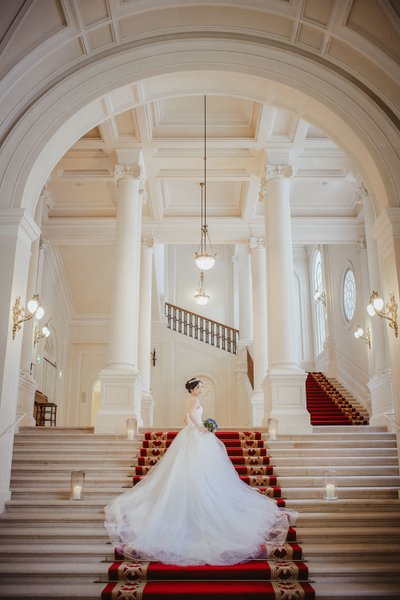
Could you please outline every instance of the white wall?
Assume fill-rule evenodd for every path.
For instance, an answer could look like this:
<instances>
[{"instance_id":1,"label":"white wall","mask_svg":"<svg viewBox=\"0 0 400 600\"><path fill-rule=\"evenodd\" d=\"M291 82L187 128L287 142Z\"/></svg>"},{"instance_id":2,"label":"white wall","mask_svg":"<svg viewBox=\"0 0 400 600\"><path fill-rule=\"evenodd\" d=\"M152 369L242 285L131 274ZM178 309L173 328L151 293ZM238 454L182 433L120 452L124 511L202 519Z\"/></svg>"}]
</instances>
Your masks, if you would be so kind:
<instances>
[{"instance_id":1,"label":"white wall","mask_svg":"<svg viewBox=\"0 0 400 600\"><path fill-rule=\"evenodd\" d=\"M366 306L362 278L362 268L359 250L356 245L332 245L326 248L329 261L329 290L332 320L332 330L334 337L336 360L336 371L337 377L354 396L362 401L368 396L367 384L369 377L368 354L369 350L367 344L355 338L354 333L356 326L360 324L365 330L367 319ZM356 292L357 292L355 313L353 318L349 323L345 318L342 298L343 280L346 269L350 266L353 268L356 282Z\"/></svg>"}]
</instances>

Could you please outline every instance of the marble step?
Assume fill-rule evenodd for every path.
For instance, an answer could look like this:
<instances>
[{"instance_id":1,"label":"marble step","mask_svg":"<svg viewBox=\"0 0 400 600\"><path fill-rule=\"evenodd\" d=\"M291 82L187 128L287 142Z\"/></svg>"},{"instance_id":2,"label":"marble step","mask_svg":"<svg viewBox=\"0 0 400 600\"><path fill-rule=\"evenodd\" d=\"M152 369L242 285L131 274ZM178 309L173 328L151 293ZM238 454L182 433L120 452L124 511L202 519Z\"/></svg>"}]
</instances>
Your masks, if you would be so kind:
<instances>
[{"instance_id":1,"label":"marble step","mask_svg":"<svg viewBox=\"0 0 400 600\"><path fill-rule=\"evenodd\" d=\"M271 456L271 461L277 469L283 467L309 466L312 467L317 466L334 468L339 466L364 467L384 466L386 465L395 466L398 470L398 461L397 452L394 452L387 456L380 456L376 457L372 456L337 456L331 457L327 454L325 457L315 456L300 457L296 456L287 457L277 456L274 452Z\"/></svg>"},{"instance_id":2,"label":"marble step","mask_svg":"<svg viewBox=\"0 0 400 600\"><path fill-rule=\"evenodd\" d=\"M108 541L108 536L102 524L95 526L87 526L83 528L71 528L67 526L44 526L40 528L27 526L23 529L19 527L3 527L0 522L0 545L20 543L27 546L35 546L42 543L55 544L78 544L86 541L91 543ZM326 538L329 534L329 543L345 544L357 542L369 542L371 538L370 528L349 526L345 527L335 526L334 528L303 526L298 531L299 543L326 543ZM400 541L400 528L375 526L373 534L378 539L384 539L387 545L389 554L389 546L398 545Z\"/></svg>"},{"instance_id":3,"label":"marble step","mask_svg":"<svg viewBox=\"0 0 400 600\"><path fill-rule=\"evenodd\" d=\"M292 440L268 440L268 446L274 449L278 449L283 448L288 449L292 448L297 449L311 449L316 450L321 448L327 450L338 449L343 448L352 450L358 448L364 449L373 448L396 448L396 439L391 437L390 439L374 439L361 440L355 439L351 440L347 440L343 438L334 441L330 440L316 439L302 440L298 438Z\"/></svg>"},{"instance_id":4,"label":"marble step","mask_svg":"<svg viewBox=\"0 0 400 600\"><path fill-rule=\"evenodd\" d=\"M336 470L337 479L339 487L396 487L400 488L400 477L395 475L366 475L362 474L354 475L342 475L339 470ZM57 489L69 487L70 483L70 476L67 475L63 477L53 475L53 476L32 477L26 476L13 476L11 482L11 489L17 491L25 491L26 488L39 490L44 487ZM307 474L297 474L294 476L284 475L281 470L274 470L280 474L277 477L277 485L281 487L319 487L323 486L324 469L320 469L315 475ZM130 486L134 473L134 469L129 469L131 470L121 477L98 475L85 476L85 488L95 492L95 487L110 487L114 485L117 488L124 486Z\"/></svg>"},{"instance_id":5,"label":"marble step","mask_svg":"<svg viewBox=\"0 0 400 600\"><path fill-rule=\"evenodd\" d=\"M80 561L90 562L98 564L105 560L110 561L113 559L113 548L111 544L101 541L91 543L78 543L65 544L44 543L36 544L33 549L31 545L26 546L16 543L0 545L0 563L9 563L12 556L12 563L24 561L29 564L39 564L46 560L55 563L65 562L68 563Z\"/></svg>"},{"instance_id":6,"label":"marble step","mask_svg":"<svg viewBox=\"0 0 400 600\"><path fill-rule=\"evenodd\" d=\"M364 510L360 513L356 512L349 513L337 512L322 512L323 505L320 512L309 513L305 512L300 513L296 523L296 528L299 532L302 527L355 527L367 527L374 528L382 526L387 527L400 527L400 503L397 512L368 512ZM0 515L0 528L19 527L39 528L50 525L63 526L67 523L69 528L87 526L93 527L104 523L104 512L100 509L94 513L86 514L78 513L74 510L61 509L56 512L6 512Z\"/></svg>"},{"instance_id":7,"label":"marble step","mask_svg":"<svg viewBox=\"0 0 400 600\"><path fill-rule=\"evenodd\" d=\"M368 582L356 582L358 583L347 582L346 585L338 585L338 582L313 581L312 584L316 592L316 598L319 600L399 600L399 589L397 581L391 582L380 582L376 583Z\"/></svg>"},{"instance_id":8,"label":"marble step","mask_svg":"<svg viewBox=\"0 0 400 600\"><path fill-rule=\"evenodd\" d=\"M287 507L304 513L313 512L325 512L330 513L335 512L340 513L370 511L385 513L400 510L400 503L398 497L394 498L385 498L381 499L373 497L367 499L363 497L352 499L339 498L335 501L326 501L322 497L297 499L287 499L286 503ZM68 499L63 499L45 498L39 499L30 497L22 500L13 499L9 500L6 504L7 513L14 513L22 511L47 514L51 510L74 512L73 514L102 512L106 503L102 498L93 497L74 502Z\"/></svg>"},{"instance_id":9,"label":"marble step","mask_svg":"<svg viewBox=\"0 0 400 600\"><path fill-rule=\"evenodd\" d=\"M398 487L371 487L356 487L338 488L338 495L343 499L369 499L378 498L383 499L398 498ZM38 500L69 500L69 488L56 490L53 488L35 488L33 489L18 489L12 490L12 500L28 500L33 497ZM282 489L282 497L288 499L323 499L324 492L323 488L298 487L292 488L286 487ZM98 488L85 488L85 498L90 499L97 498L102 500L104 504L108 503L116 494L124 492L129 486L124 487L122 485L120 489Z\"/></svg>"},{"instance_id":10,"label":"marble step","mask_svg":"<svg viewBox=\"0 0 400 600\"><path fill-rule=\"evenodd\" d=\"M18 582L4 584L0 584L0 597L9 600L30 600L33 598L41 600L99 600L104 583L95 582L87 583L78 583L48 584L44 583L29 584Z\"/></svg>"},{"instance_id":11,"label":"marble step","mask_svg":"<svg viewBox=\"0 0 400 600\"><path fill-rule=\"evenodd\" d=\"M392 457L397 456L397 451L396 447L392 448L383 448L379 447L373 448L356 448L352 447L332 448L328 447L312 448L296 447L298 448L276 447L271 444L268 449L268 454L273 458L277 457L278 458L291 457L295 458L304 457L330 457L333 461L339 457L347 457L352 459L359 457Z\"/></svg>"},{"instance_id":12,"label":"marble step","mask_svg":"<svg viewBox=\"0 0 400 600\"><path fill-rule=\"evenodd\" d=\"M334 465L330 464L330 469L335 469L336 474L339 478L344 477L377 477L399 477L399 469L397 465L390 466L390 465L360 466L348 465ZM323 477L327 469L325 465L317 465L311 466L307 465L295 466L286 466L274 464L274 470L280 478L293 477Z\"/></svg>"},{"instance_id":13,"label":"marble step","mask_svg":"<svg viewBox=\"0 0 400 600\"><path fill-rule=\"evenodd\" d=\"M327 559L333 564L339 565L354 561L363 562L368 556L370 561L375 560L376 563L385 562L388 560L388 552L389 554L389 560L396 562L400 560L400 544L395 542L391 543L370 539L366 545L365 541L360 542L356 540L348 543L333 542L329 544L329 539L324 542L309 542L303 539L301 543L305 559L310 565L324 563Z\"/></svg>"}]
</instances>

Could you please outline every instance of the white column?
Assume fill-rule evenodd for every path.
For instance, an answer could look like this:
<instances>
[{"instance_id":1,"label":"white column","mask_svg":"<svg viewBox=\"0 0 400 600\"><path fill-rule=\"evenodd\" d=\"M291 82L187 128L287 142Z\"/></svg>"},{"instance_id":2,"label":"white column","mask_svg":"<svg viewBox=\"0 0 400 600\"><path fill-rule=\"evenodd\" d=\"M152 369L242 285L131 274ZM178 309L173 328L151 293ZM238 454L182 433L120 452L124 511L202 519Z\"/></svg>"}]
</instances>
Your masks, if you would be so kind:
<instances>
[{"instance_id":1,"label":"white column","mask_svg":"<svg viewBox=\"0 0 400 600\"><path fill-rule=\"evenodd\" d=\"M111 311L108 365L99 375L101 386L101 407L97 415L95 431L99 433L107 433L124 434L126 427L126 419L135 417L142 426L141 403L142 384L138 371L137 358L138 336L138 311L139 299L141 224L142 201L139 193L141 170L139 164L133 165L117 165L114 170L117 183L116 248L114 279Z\"/></svg>"},{"instance_id":2,"label":"white column","mask_svg":"<svg viewBox=\"0 0 400 600\"><path fill-rule=\"evenodd\" d=\"M381 318L370 318L365 310L365 323L360 324L364 329L368 326L371 332L371 348L369 355L370 378L368 384L371 395L371 409L370 424L374 426L385 426L389 423L383 413L393 413L392 375L389 365L385 331L386 325ZM377 244L370 232L375 220L374 212L368 192L364 185L360 183L358 195L364 206L364 213L368 272L369 287L365 296L365 306L369 303L371 292L376 291L381 294L382 287L378 257Z\"/></svg>"},{"instance_id":3,"label":"white column","mask_svg":"<svg viewBox=\"0 0 400 600\"><path fill-rule=\"evenodd\" d=\"M27 293L28 271L32 242L39 237L40 231L33 219L24 209L5 209L0 211L0 271L1 275L0 298L0 337L2 341L0 351L0 512L2 512L5 503L10 497L10 478L14 433L13 425L16 420L16 412L23 330L16 331L15 340L12 336L13 318L13 307L18 296L24 306Z\"/></svg>"},{"instance_id":4,"label":"white column","mask_svg":"<svg viewBox=\"0 0 400 600\"><path fill-rule=\"evenodd\" d=\"M250 266L250 259L248 246L244 244L239 244L237 247L237 254L239 303L239 344L241 348L248 345L251 341L253 336L252 309L251 289Z\"/></svg>"},{"instance_id":5,"label":"white column","mask_svg":"<svg viewBox=\"0 0 400 600\"><path fill-rule=\"evenodd\" d=\"M142 399L142 415L144 426L153 427L154 401L151 392L151 344L152 310L152 294L153 258L154 240L146 240L142 242L141 251L140 284L139 319L139 333L138 364L143 386Z\"/></svg>"},{"instance_id":6,"label":"white column","mask_svg":"<svg viewBox=\"0 0 400 600\"><path fill-rule=\"evenodd\" d=\"M252 349L253 353L254 377L254 388L251 400L252 414L252 422L253 426L261 426L264 418L264 398L263 383L266 376L268 364L267 318L266 285L266 254L263 240L252 238L250 243L252 285L253 311L253 344Z\"/></svg>"},{"instance_id":7,"label":"white column","mask_svg":"<svg viewBox=\"0 0 400 600\"><path fill-rule=\"evenodd\" d=\"M278 419L278 432L286 434L312 432L309 413L306 408L305 383L306 374L299 366L295 337L297 330L293 308L294 302L294 273L290 205L290 178L292 171L290 166L267 165L261 193L264 200L265 236L267 247L267 295L268 317L268 348L269 370L264 384L265 396L265 411L264 424L268 423L268 418Z\"/></svg>"}]
</instances>

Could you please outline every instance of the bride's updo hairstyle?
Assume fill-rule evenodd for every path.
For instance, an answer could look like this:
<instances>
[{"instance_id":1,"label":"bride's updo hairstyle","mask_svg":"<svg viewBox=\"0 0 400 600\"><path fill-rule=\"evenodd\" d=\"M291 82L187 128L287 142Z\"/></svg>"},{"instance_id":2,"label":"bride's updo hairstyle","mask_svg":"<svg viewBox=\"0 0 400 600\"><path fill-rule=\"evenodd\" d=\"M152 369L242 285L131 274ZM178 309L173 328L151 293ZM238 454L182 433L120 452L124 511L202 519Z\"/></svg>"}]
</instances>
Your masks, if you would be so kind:
<instances>
[{"instance_id":1,"label":"bride's updo hairstyle","mask_svg":"<svg viewBox=\"0 0 400 600\"><path fill-rule=\"evenodd\" d=\"M202 383L201 380L196 377L194 377L186 382L185 386L186 390L190 393L193 390L201 383Z\"/></svg>"}]
</instances>

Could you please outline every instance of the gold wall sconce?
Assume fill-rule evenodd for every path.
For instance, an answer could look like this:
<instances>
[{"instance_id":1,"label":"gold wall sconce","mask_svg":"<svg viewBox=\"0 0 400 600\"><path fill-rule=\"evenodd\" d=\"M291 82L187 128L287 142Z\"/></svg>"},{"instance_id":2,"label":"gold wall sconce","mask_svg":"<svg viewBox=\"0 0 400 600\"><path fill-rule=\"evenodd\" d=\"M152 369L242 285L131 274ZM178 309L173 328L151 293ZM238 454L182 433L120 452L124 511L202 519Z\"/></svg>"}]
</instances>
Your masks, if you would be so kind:
<instances>
[{"instance_id":1,"label":"gold wall sconce","mask_svg":"<svg viewBox=\"0 0 400 600\"><path fill-rule=\"evenodd\" d=\"M395 300L394 294L390 293L389 302L385 303L383 299L379 295L376 291L373 291L371 295L370 302L367 307L367 311L370 316L373 317L376 315L387 320L389 325L394 331L396 337L398 337L398 327L397 318L398 306Z\"/></svg>"},{"instance_id":2,"label":"gold wall sconce","mask_svg":"<svg viewBox=\"0 0 400 600\"><path fill-rule=\"evenodd\" d=\"M51 332L48 326L48 322L40 329L37 327L35 327L34 334L34 347L40 340L40 339L49 337Z\"/></svg>"},{"instance_id":3,"label":"gold wall sconce","mask_svg":"<svg viewBox=\"0 0 400 600\"><path fill-rule=\"evenodd\" d=\"M326 292L324 291L315 290L314 299L322 303L326 309L327 301L326 296Z\"/></svg>"},{"instance_id":4,"label":"gold wall sconce","mask_svg":"<svg viewBox=\"0 0 400 600\"><path fill-rule=\"evenodd\" d=\"M356 339L360 339L364 341L368 344L369 349L371 349L371 336L370 331L368 327L367 328L364 336L364 331L362 327L358 326L357 325L356 331L355 329L354 335Z\"/></svg>"},{"instance_id":5,"label":"gold wall sconce","mask_svg":"<svg viewBox=\"0 0 400 600\"><path fill-rule=\"evenodd\" d=\"M154 348L150 353L152 365L154 368L156 365L156 359L157 361L156 353L156 349Z\"/></svg>"},{"instance_id":6,"label":"gold wall sconce","mask_svg":"<svg viewBox=\"0 0 400 600\"><path fill-rule=\"evenodd\" d=\"M35 294L32 298L28 303L26 309L25 309L21 303L21 298L18 296L13 307L13 327L12 331L13 339L15 339L16 332L20 329L23 323L35 317L38 321L42 318L44 314L44 310L41 304L40 299L38 294Z\"/></svg>"}]
</instances>

